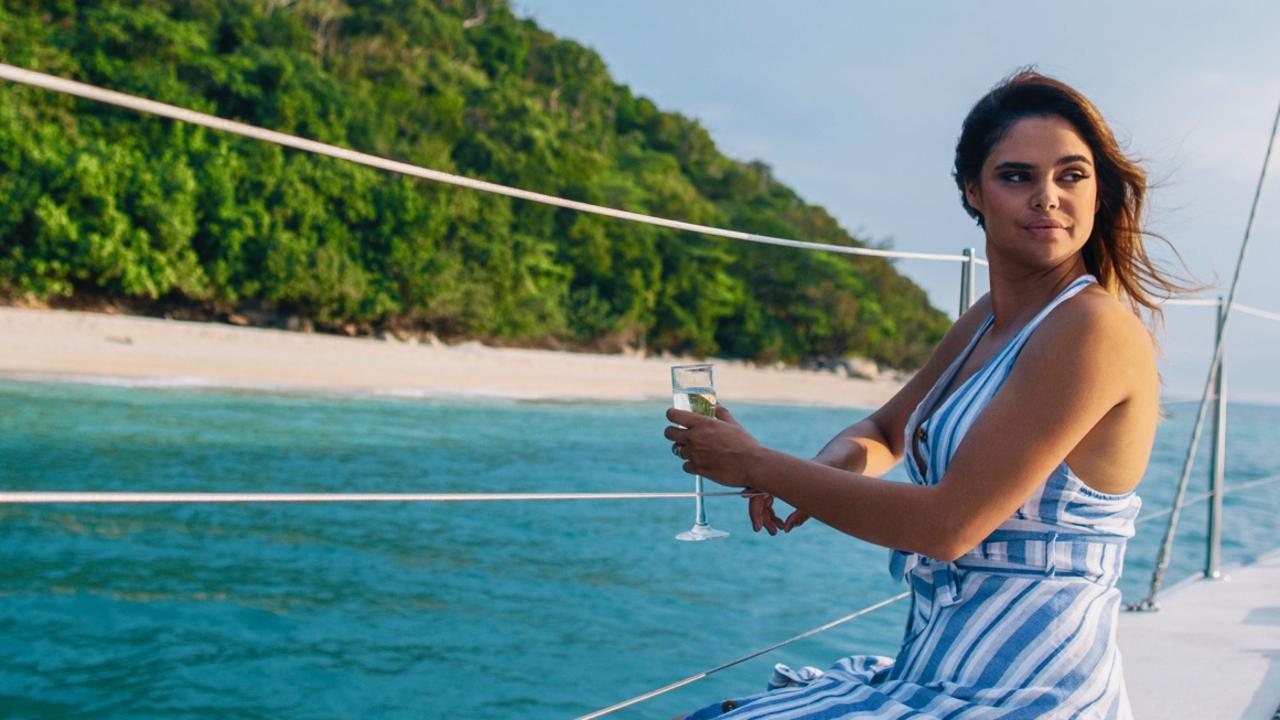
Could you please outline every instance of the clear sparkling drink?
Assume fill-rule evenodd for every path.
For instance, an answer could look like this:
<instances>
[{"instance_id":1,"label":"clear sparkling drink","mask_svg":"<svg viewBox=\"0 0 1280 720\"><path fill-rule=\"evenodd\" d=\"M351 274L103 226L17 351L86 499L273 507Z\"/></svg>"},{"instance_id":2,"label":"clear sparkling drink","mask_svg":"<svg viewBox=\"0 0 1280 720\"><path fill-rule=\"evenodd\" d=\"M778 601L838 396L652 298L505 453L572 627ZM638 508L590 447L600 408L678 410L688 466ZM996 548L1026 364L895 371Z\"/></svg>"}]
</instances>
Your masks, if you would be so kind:
<instances>
[{"instance_id":1,"label":"clear sparkling drink","mask_svg":"<svg viewBox=\"0 0 1280 720\"><path fill-rule=\"evenodd\" d=\"M688 411L714 419L717 406L714 365L707 363L671 366L673 402L673 408ZM728 533L711 527L707 521L703 497L703 477L695 474L695 521L691 529L675 536L678 540L699 541L726 537Z\"/></svg>"},{"instance_id":2,"label":"clear sparkling drink","mask_svg":"<svg viewBox=\"0 0 1280 720\"><path fill-rule=\"evenodd\" d=\"M717 403L715 390L710 388L685 388L680 391L673 393L673 407L680 410L689 411L708 417L714 417Z\"/></svg>"}]
</instances>

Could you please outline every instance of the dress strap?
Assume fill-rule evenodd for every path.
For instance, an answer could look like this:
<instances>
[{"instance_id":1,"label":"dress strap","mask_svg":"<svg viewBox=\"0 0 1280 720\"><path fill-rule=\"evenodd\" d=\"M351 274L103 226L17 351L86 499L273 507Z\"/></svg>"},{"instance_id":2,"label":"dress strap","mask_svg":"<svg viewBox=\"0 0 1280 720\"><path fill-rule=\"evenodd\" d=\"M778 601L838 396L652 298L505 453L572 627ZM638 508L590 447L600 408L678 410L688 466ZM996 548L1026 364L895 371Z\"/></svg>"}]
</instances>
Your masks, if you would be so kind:
<instances>
[{"instance_id":1,"label":"dress strap","mask_svg":"<svg viewBox=\"0 0 1280 720\"><path fill-rule=\"evenodd\" d=\"M1021 329L1010 346L1021 345L1047 315L1061 303L1074 296L1090 285L1098 282L1096 277L1091 274L1083 274L1075 279L1044 307L1038 312L1036 316Z\"/></svg>"},{"instance_id":2,"label":"dress strap","mask_svg":"<svg viewBox=\"0 0 1280 720\"><path fill-rule=\"evenodd\" d=\"M992 368L1007 367L1020 353L1028 338L1049 313L1063 302L1073 297L1090 285L1099 282L1092 274L1084 274L1074 280L1047 304L1020 330L1016 336L1007 342L990 362L988 369ZM993 321L994 313L989 317L989 321Z\"/></svg>"}]
</instances>

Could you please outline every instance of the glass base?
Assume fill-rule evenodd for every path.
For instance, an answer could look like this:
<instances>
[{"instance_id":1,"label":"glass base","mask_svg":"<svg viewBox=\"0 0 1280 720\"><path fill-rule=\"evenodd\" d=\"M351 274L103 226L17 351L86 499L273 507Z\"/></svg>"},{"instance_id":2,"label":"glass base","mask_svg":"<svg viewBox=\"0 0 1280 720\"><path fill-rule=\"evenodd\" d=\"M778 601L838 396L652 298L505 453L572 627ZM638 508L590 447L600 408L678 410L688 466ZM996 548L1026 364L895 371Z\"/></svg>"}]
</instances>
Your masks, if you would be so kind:
<instances>
[{"instance_id":1,"label":"glass base","mask_svg":"<svg viewBox=\"0 0 1280 720\"><path fill-rule=\"evenodd\" d=\"M675 539L683 541L699 541L723 538L729 536L728 532L715 529L708 525L704 524L695 524L690 530L676 534Z\"/></svg>"}]
</instances>

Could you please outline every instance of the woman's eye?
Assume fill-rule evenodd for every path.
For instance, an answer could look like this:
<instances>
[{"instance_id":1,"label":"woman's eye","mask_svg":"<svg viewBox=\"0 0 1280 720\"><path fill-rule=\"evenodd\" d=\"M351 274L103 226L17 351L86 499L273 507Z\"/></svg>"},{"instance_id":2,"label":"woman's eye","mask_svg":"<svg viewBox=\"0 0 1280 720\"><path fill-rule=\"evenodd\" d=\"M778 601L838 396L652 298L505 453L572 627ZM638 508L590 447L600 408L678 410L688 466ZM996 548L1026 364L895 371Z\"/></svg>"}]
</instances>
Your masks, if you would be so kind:
<instances>
[{"instance_id":1,"label":"woman's eye","mask_svg":"<svg viewBox=\"0 0 1280 720\"><path fill-rule=\"evenodd\" d=\"M1031 174L1024 171L1008 171L1000 174L1000 179L1007 182L1014 183L1023 183L1031 180ZM1088 174L1082 171L1071 170L1066 172L1059 176L1060 180L1070 183L1075 183L1090 177Z\"/></svg>"}]
</instances>

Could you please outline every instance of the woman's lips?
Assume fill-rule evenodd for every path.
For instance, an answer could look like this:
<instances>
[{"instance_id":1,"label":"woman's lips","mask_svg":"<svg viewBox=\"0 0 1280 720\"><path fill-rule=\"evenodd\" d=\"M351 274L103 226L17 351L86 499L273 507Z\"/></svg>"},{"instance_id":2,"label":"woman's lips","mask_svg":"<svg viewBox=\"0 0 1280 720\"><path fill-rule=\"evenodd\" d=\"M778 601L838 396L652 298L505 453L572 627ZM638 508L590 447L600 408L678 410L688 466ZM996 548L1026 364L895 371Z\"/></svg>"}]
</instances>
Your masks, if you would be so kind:
<instances>
[{"instance_id":1,"label":"woman's lips","mask_svg":"<svg viewBox=\"0 0 1280 720\"><path fill-rule=\"evenodd\" d=\"M1059 231L1066 231L1062 224L1054 222L1038 222L1027 226L1027 230L1032 234L1038 237L1045 238L1051 238L1056 236Z\"/></svg>"}]
</instances>

